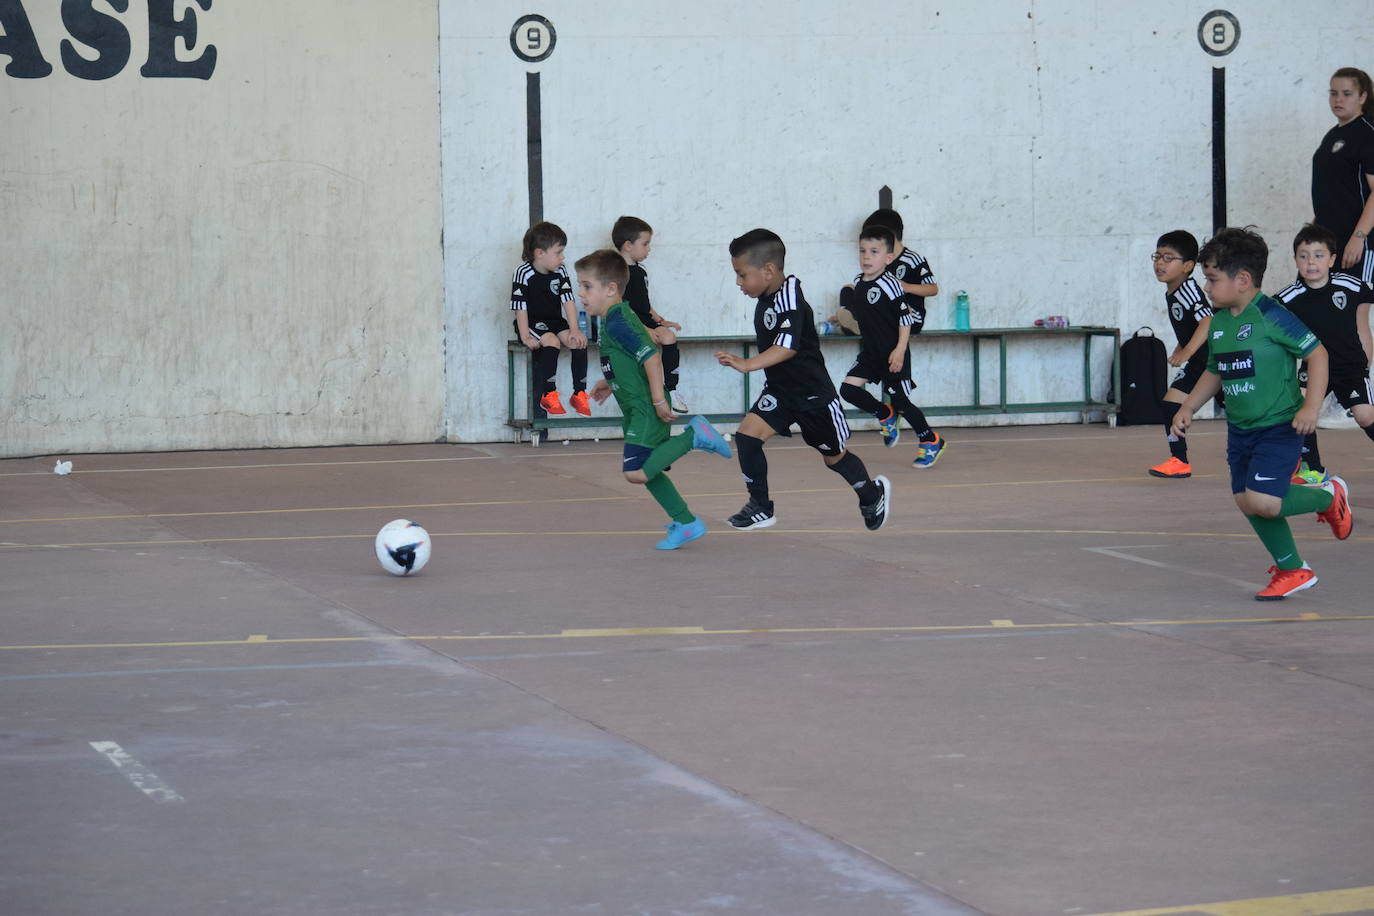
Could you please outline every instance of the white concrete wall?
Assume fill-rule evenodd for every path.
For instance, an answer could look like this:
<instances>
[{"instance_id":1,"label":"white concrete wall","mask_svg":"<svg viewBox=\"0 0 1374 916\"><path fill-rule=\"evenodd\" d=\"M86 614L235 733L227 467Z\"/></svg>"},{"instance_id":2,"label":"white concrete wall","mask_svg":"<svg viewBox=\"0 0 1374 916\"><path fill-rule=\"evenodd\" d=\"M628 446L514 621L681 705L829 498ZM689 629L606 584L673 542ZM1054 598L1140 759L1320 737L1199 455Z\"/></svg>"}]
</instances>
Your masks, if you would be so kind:
<instances>
[{"instance_id":1,"label":"white concrete wall","mask_svg":"<svg viewBox=\"0 0 1374 916\"><path fill-rule=\"evenodd\" d=\"M1020 326L1046 314L1067 314L1075 323L1169 330L1147 256L1161 232L1185 227L1203 239L1211 230L1211 75L1214 62L1227 66L1230 222L1256 224L1275 250L1269 287L1282 286L1289 272L1288 239L1309 216L1309 155L1332 120L1325 102L1327 78L1340 65L1374 66L1374 23L1366 0L1324 0L1309 8L1268 0L1235 6L1243 32L1237 51L1220 61L1203 53L1196 39L1198 21L1213 5L1065 0L1056 4L874 0L864 5L757 1L482 3L440 0L447 312L454 328L448 350L450 436L464 440L502 439L505 403L490 390L504 375L509 277L527 221L525 72L538 67L542 87L545 215L570 233L569 260L608 243L610 224L624 212L655 225L655 250L648 263L655 305L694 334L747 332L751 305L734 290L725 245L758 224L777 230L789 245L789 263L820 312L855 272L851 240L884 184L892 188L912 246L930 258L945 294L932 307L931 327L950 327L949 291L968 289L975 326ZM1050 379L1081 390L1079 365L1047 347L1041 365L1013 368L1012 399L1035 400ZM510 51L510 26L524 13L541 13L558 29L557 49L541 64L525 65ZM684 368L682 390L695 408L694 389L713 407L727 386L705 374L729 371L692 363ZM929 370L963 378L956 351L938 349Z\"/></svg>"},{"instance_id":2,"label":"white concrete wall","mask_svg":"<svg viewBox=\"0 0 1374 916\"><path fill-rule=\"evenodd\" d=\"M69 37L55 0L24 0L49 76L19 80L2 72L12 58L0 54L0 301L5 319L0 357L0 455L93 451L264 446L431 440L443 435L443 363L437 89L437 6L431 1L380 6L364 0L242 1L174 4L177 16L195 15L198 44L178 56L193 61L213 45L217 56L210 79L141 77L148 50L148 0L130 0L125 14L94 4L130 33L131 60L107 80L80 79L65 70L60 45Z\"/></svg>"},{"instance_id":3,"label":"white concrete wall","mask_svg":"<svg viewBox=\"0 0 1374 916\"><path fill-rule=\"evenodd\" d=\"M508 283L527 221L525 71L508 46L513 20L533 11L554 21L559 45L541 70L546 215L569 230L573 258L605 243L615 216L633 212L658 229L649 266L656 305L696 335L746 332L751 305L733 289L725 245L758 224L779 230L814 306L825 312L854 271L852 237L883 184L892 187L912 245L930 258L946 293L932 306L931 327L949 326L949 291L969 289L976 326L1023 325L1046 313L1125 328L1166 325L1146 256L1163 230L1210 231L1210 58L1196 45L1196 23L1211 4L1028 3L871 0L868 4L645 0L586 4L423 0L417 3L219 1L175 0L176 14L196 16L199 44L178 54L191 61L214 44L217 62L210 80L145 78L148 0L129 0L127 13L92 0L130 34L131 61L108 80L81 80L63 68L60 3L23 0L50 75L36 80L0 74L0 310L0 454L505 438L505 341L509 338ZM1287 279L1287 240L1308 215L1308 157L1330 122L1325 80L1338 65L1373 66L1374 29L1366 0L1325 0L1307 8L1261 0L1236 8L1244 35L1228 66L1230 221L1256 224L1276 249L1269 288ZM1013 362L1012 398L1036 398L1049 380L1075 390L1077 365L1047 347L1039 366ZM730 409L732 382L706 359L688 358L682 390L694 407ZM933 399L936 376L964 377L956 348L933 347L921 371Z\"/></svg>"}]
</instances>

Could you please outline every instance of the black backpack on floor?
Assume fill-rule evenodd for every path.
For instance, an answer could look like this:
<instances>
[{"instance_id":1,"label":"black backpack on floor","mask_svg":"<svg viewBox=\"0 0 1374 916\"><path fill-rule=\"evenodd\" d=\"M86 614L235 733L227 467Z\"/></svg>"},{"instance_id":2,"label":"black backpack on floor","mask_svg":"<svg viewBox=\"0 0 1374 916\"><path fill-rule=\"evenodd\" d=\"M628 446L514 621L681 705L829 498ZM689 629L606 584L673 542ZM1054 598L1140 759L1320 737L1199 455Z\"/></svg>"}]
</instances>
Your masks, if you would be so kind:
<instances>
[{"instance_id":1,"label":"black backpack on floor","mask_svg":"<svg viewBox=\"0 0 1374 916\"><path fill-rule=\"evenodd\" d=\"M1142 327L1120 347L1120 374L1122 390L1117 425L1162 425L1164 417L1159 405L1168 387L1168 368L1165 344L1155 336L1152 328Z\"/></svg>"}]
</instances>

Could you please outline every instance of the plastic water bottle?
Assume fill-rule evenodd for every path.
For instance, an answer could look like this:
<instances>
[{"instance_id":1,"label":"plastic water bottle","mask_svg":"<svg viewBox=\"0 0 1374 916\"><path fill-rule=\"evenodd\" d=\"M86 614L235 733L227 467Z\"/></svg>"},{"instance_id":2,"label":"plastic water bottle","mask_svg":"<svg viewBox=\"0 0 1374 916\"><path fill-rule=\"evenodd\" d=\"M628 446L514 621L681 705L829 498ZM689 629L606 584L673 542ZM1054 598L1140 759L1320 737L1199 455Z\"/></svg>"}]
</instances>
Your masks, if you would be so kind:
<instances>
[{"instance_id":1,"label":"plastic water bottle","mask_svg":"<svg viewBox=\"0 0 1374 916\"><path fill-rule=\"evenodd\" d=\"M589 333L589 319L585 310L579 309L577 317L578 329L583 336L587 337Z\"/></svg>"},{"instance_id":2,"label":"plastic water bottle","mask_svg":"<svg viewBox=\"0 0 1374 916\"><path fill-rule=\"evenodd\" d=\"M954 306L954 330L959 331L970 331L969 300L967 292L959 289L956 294Z\"/></svg>"},{"instance_id":3,"label":"plastic water bottle","mask_svg":"<svg viewBox=\"0 0 1374 916\"><path fill-rule=\"evenodd\" d=\"M825 321L818 325L817 328L818 334L823 336L826 335L832 335L838 332L839 329L837 324L829 321Z\"/></svg>"}]
</instances>

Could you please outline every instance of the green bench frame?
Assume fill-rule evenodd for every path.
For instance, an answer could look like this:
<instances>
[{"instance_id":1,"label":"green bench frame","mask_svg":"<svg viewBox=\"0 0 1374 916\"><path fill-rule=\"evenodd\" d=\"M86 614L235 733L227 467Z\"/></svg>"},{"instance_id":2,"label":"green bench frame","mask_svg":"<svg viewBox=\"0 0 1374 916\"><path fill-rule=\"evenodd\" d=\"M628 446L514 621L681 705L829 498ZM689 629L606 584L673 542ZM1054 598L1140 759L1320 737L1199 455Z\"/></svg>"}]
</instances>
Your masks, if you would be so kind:
<instances>
[{"instance_id":1,"label":"green bench frame","mask_svg":"<svg viewBox=\"0 0 1374 916\"><path fill-rule=\"evenodd\" d=\"M966 331L929 330L911 338L914 345L929 339L962 338L970 341L973 403L961 405L920 404L924 413L935 416L1066 412L1078 411L1086 423L1091 412L1106 411L1108 424L1114 426L1119 407L1120 371L1119 361L1120 329L1099 326L1078 326L1062 328L995 328ZM1079 400L1009 403L1007 397L1007 352L1009 339L1032 337L1078 337L1082 339L1083 398ZM516 442L527 432L533 445L539 445L541 430L575 427L606 428L619 427L620 419L616 415L585 417L574 414L552 417L538 417L529 359L520 356L531 352L518 341L508 341L508 425L516 431ZM1111 382L1106 400L1092 399L1092 356L1094 339L1111 340ZM983 346L986 341L998 343L999 393L997 403L985 403L981 396ZM678 336L680 345L715 343L725 348L736 348L746 359L755 353L755 337L739 335ZM753 404L752 374L740 373L741 394L739 412L703 414L710 422L738 423ZM517 412L517 372L523 365L528 395L519 416ZM867 413L851 409L845 412L852 419L871 419ZM858 342L858 337L826 338L835 339ZM595 340L588 347L595 351Z\"/></svg>"}]
</instances>

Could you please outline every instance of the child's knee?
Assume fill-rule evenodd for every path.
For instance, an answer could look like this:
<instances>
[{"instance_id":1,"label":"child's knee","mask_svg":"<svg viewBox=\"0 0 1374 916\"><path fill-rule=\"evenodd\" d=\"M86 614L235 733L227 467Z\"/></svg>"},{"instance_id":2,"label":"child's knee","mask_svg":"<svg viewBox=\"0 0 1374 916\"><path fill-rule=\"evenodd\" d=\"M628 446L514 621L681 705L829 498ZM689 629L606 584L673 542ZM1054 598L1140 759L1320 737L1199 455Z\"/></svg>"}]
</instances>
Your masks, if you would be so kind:
<instances>
[{"instance_id":1,"label":"child's knee","mask_svg":"<svg viewBox=\"0 0 1374 916\"><path fill-rule=\"evenodd\" d=\"M658 329L659 341L660 345L665 346L675 344L677 340L675 332L671 329L665 326Z\"/></svg>"},{"instance_id":2,"label":"child's knee","mask_svg":"<svg viewBox=\"0 0 1374 916\"><path fill-rule=\"evenodd\" d=\"M558 336L551 334L546 334L540 337L540 346L550 348L556 350L560 349L561 343Z\"/></svg>"},{"instance_id":3,"label":"child's knee","mask_svg":"<svg viewBox=\"0 0 1374 916\"><path fill-rule=\"evenodd\" d=\"M1370 427L1374 422L1374 406L1366 404L1358 404L1352 409L1352 414L1358 425L1364 428Z\"/></svg>"},{"instance_id":4,"label":"child's knee","mask_svg":"<svg viewBox=\"0 0 1374 916\"><path fill-rule=\"evenodd\" d=\"M641 485L647 483L648 478L641 468L624 472L624 477L628 482Z\"/></svg>"}]
</instances>

